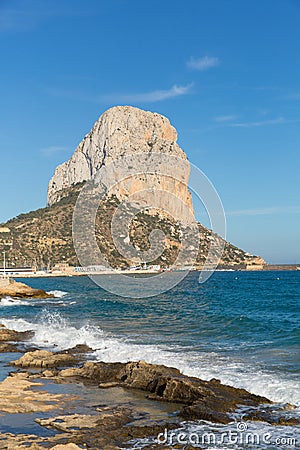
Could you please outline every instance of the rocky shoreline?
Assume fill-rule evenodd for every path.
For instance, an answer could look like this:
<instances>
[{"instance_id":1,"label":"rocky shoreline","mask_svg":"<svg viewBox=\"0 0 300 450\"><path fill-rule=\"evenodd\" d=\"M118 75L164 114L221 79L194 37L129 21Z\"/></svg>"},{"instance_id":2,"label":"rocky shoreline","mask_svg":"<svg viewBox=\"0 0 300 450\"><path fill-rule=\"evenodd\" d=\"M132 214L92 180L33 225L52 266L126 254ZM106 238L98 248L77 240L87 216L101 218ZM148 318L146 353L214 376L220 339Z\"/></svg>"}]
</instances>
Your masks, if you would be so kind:
<instances>
[{"instance_id":1,"label":"rocky shoreline","mask_svg":"<svg viewBox=\"0 0 300 450\"><path fill-rule=\"evenodd\" d=\"M17 415L21 425L23 417L31 417L33 428L40 427L36 434L24 427L24 432L9 433L2 429L0 433L0 449L44 448L67 449L87 448L108 450L131 448L132 440L151 437L153 444L143 445L143 449L174 448L166 445L155 443L155 437L166 429L171 430L181 427L182 421L206 421L217 424L228 424L234 421L237 412L243 410L243 420L260 421L275 425L300 425L299 420L293 416L293 405L278 406L267 398L252 394L245 390L225 385L216 379L206 381L184 375L177 369L161 365L150 364L144 361L121 363L111 363L87 361L87 354L92 355L92 350L83 344L57 353L33 348L24 351L24 343L34 336L32 332L17 332L0 325L0 352L17 352L23 355L9 363L12 371L0 384L0 420L8 421ZM176 448L194 448L185 445Z\"/></svg>"},{"instance_id":2,"label":"rocky shoreline","mask_svg":"<svg viewBox=\"0 0 300 450\"><path fill-rule=\"evenodd\" d=\"M26 285L26 284L20 282L16 282L16 281L10 278L0 278L0 299L8 296L15 298L24 298L43 299L52 298L55 296L52 294L47 294L44 290L40 289L36 289Z\"/></svg>"}]
</instances>

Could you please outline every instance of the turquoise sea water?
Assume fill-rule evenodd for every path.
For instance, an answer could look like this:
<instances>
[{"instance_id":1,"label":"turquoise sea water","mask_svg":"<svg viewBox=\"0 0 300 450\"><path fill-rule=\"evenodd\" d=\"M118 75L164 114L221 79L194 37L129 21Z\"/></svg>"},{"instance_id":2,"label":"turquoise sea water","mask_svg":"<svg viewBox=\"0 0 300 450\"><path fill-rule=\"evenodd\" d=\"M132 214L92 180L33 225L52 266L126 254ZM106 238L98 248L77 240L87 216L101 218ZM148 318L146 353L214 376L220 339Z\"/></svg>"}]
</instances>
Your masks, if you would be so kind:
<instances>
[{"instance_id":1,"label":"turquoise sea water","mask_svg":"<svg viewBox=\"0 0 300 450\"><path fill-rule=\"evenodd\" d=\"M36 333L32 342L44 348L68 348L83 342L96 350L92 358L107 361L123 361L143 359L153 363L161 363L177 367L187 374L207 379L218 377L222 382L247 389L254 393L266 396L277 402L290 402L300 407L300 385L299 381L300 363L300 272L217 272L204 284L198 284L199 273L191 272L184 281L167 293L149 299L131 299L118 297L103 290L86 277L66 277L23 280L29 285L55 292L60 298L52 300L28 300L12 301L8 298L0 302L0 322L11 328L20 330L33 329Z\"/></svg>"}]
</instances>

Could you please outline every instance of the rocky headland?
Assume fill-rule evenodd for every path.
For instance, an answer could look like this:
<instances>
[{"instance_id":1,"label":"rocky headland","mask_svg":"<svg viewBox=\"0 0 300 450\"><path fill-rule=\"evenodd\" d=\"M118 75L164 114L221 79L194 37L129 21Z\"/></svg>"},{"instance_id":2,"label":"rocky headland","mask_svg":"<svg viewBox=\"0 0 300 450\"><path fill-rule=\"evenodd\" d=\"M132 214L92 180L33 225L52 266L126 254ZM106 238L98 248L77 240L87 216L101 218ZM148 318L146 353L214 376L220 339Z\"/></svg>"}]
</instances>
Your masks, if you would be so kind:
<instances>
[{"instance_id":1,"label":"rocky headland","mask_svg":"<svg viewBox=\"0 0 300 450\"><path fill-rule=\"evenodd\" d=\"M95 232L97 244L103 256L113 268L129 268L134 262L122 254L116 246L111 231L112 219L121 202L134 196L135 203L130 204L123 210L130 220L129 230L116 230L123 246L130 243L138 251L147 252L149 248L149 237L154 229L161 230L165 236L164 248L161 255L147 262L150 265L159 265L163 268L173 266L182 247L182 235L189 234L189 244L180 264L192 265L196 269L201 269L205 262L210 248L217 247L221 238L198 222L197 233L189 233L189 228L194 220L192 198L188 188L190 166L186 155L177 142L177 132L166 117L159 114L128 106L117 106L106 111L96 122L89 133L82 140L69 160L57 167L49 183L48 192L48 206L17 217L0 226L0 251L7 250L7 257L17 265L22 267L28 261L36 261L38 267L46 267L62 262L75 266L79 265L72 237L72 225L74 209L78 196L86 182L97 174L105 185L105 169L113 162L139 155L145 155L150 158L154 154L177 161L174 165L174 177L161 175L159 169L127 178L110 189L99 205L95 223ZM248 266L260 267L264 264L264 260L240 249L228 242L224 242L224 251L219 263L220 268L244 268ZM154 197L159 205L164 203L164 193L168 194L168 205L171 211L176 210L174 218L158 209L151 208L140 211L136 208L137 193L141 191L149 194L149 204ZM120 163L114 170L109 184L123 176L123 167Z\"/></svg>"},{"instance_id":2,"label":"rocky headland","mask_svg":"<svg viewBox=\"0 0 300 450\"><path fill-rule=\"evenodd\" d=\"M26 285L26 284L20 282L16 282L16 281L10 278L0 278L0 299L8 296L14 298L26 298L41 299L52 298L55 296L52 294L47 294L44 290L40 289L36 289Z\"/></svg>"}]
</instances>

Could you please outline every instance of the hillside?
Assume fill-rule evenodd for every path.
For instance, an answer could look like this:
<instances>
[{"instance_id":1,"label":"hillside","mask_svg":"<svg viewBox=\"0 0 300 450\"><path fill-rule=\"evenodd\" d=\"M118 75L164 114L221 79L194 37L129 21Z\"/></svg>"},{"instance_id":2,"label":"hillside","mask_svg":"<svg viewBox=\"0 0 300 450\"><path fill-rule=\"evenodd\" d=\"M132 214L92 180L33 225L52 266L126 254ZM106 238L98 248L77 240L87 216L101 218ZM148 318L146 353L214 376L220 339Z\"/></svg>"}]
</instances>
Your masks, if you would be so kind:
<instances>
[{"instance_id":1,"label":"hillside","mask_svg":"<svg viewBox=\"0 0 300 450\"><path fill-rule=\"evenodd\" d=\"M23 214L0 225L0 251L7 251L7 263L11 266L37 265L39 267L52 267L55 263L66 262L72 265L78 265L78 261L74 250L72 236L72 222L74 206L82 184L79 184L65 192L65 197L51 206ZM151 263L167 267L174 262L181 246L179 229L169 218L140 212L133 221L130 231L130 238L134 246L147 250L149 246L148 236L154 228L163 230L166 237L166 247L161 256ZM133 263L119 254L114 245L110 232L111 218L119 202L115 196L111 196L99 207L96 223L96 234L99 247L102 253L108 260L113 267L128 267ZM242 267L246 264L258 262L257 258L230 244L226 243L220 266L229 266ZM200 243L196 267L201 268L205 260L211 241L217 238L212 232L199 223ZM197 248L198 242L191 243Z\"/></svg>"}]
</instances>

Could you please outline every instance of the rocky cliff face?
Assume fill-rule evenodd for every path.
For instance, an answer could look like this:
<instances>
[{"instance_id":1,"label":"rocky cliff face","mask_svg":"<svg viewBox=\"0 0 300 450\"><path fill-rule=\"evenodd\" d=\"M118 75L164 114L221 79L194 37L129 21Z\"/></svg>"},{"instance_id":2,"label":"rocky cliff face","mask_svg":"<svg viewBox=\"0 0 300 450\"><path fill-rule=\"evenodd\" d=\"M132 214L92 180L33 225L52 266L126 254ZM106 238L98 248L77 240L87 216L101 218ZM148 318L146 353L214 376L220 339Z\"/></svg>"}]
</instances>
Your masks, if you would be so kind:
<instances>
[{"instance_id":1,"label":"rocky cliff face","mask_svg":"<svg viewBox=\"0 0 300 450\"><path fill-rule=\"evenodd\" d=\"M137 262L124 251L125 245L131 244L138 251L147 252L151 250L150 236L153 230L161 230L165 237L165 247L158 256L138 260L169 267L178 262L177 258L180 253L185 261L177 266L191 265L200 270L208 259L210 248L216 249L221 238L200 224L194 224L191 195L188 190L189 164L185 154L176 143L177 133L166 118L158 114L144 111L130 107L114 107L104 113L79 145L70 160L59 166L49 184L48 207L20 215L4 224L0 224L0 253L6 251L7 265L12 267L33 265L44 268L63 262L78 266L79 262L74 246L73 233L74 213L86 181L91 179L96 173L106 184L110 178L122 179L122 165L129 155L140 155L134 161L151 160L151 155L159 154L158 163L153 174L150 170L115 185L113 191L107 189L107 196L99 203L94 225L97 246L111 266L115 268L126 268ZM252 268L265 262L224 241L224 251L219 263L219 267ZM161 214L160 210L154 211L146 207L142 209L134 202L128 205L123 199L129 197L131 202L131 194L150 188L145 199L153 206L155 193L167 192L167 200L170 214ZM130 223L126 230L117 228L112 236L112 223L117 211ZM168 168L171 175L162 177L159 171L161 160L174 161L175 157L177 164ZM84 204L85 217L90 216L89 203ZM107 172L107 168L112 166L111 161L120 161L113 165L114 172ZM189 235L188 246L183 247L185 234ZM121 247L117 247L115 237L120 238ZM84 246L89 241L84 235ZM191 255L195 256L195 261L190 262ZM124 225L120 219L116 225Z\"/></svg>"},{"instance_id":2,"label":"rocky cliff face","mask_svg":"<svg viewBox=\"0 0 300 450\"><path fill-rule=\"evenodd\" d=\"M189 172L189 165L185 153L177 144L177 132L168 119L159 114L141 110L137 108L126 106L117 106L108 110L100 117L91 130L84 138L68 161L58 166L49 184L48 193L48 205L50 206L57 202L63 197L66 190L76 184L91 179L98 172L101 179L101 168L107 166L110 162L119 160L130 155L137 155L141 153L159 153L180 159L181 170L179 179L172 178L154 174L145 174L141 177L134 177L124 182L113 192L120 200L142 190L148 190L167 191L176 196L183 204L187 205L193 216L192 199L187 187ZM188 220L184 210L179 208L177 219L184 221ZM117 181L120 174L115 173Z\"/></svg>"}]
</instances>

